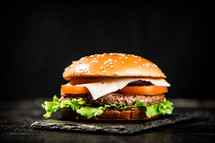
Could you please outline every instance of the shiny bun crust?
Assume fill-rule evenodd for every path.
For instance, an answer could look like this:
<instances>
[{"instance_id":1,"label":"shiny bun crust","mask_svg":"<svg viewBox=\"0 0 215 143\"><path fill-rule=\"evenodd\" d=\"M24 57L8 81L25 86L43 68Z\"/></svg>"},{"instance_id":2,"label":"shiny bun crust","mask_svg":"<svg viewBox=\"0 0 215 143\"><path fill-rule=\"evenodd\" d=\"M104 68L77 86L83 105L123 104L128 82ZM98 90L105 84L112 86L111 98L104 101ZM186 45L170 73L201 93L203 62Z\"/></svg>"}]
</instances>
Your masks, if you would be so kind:
<instances>
[{"instance_id":1,"label":"shiny bun crust","mask_svg":"<svg viewBox=\"0 0 215 143\"><path fill-rule=\"evenodd\" d=\"M166 77L159 67L150 61L142 57L129 54L115 53L105 53L103 54L97 54L89 56L84 57L78 60L73 62L71 65L66 68L63 74L63 78L66 80L72 80L73 78L86 77L145 77L162 78L166 78Z\"/></svg>"}]
</instances>

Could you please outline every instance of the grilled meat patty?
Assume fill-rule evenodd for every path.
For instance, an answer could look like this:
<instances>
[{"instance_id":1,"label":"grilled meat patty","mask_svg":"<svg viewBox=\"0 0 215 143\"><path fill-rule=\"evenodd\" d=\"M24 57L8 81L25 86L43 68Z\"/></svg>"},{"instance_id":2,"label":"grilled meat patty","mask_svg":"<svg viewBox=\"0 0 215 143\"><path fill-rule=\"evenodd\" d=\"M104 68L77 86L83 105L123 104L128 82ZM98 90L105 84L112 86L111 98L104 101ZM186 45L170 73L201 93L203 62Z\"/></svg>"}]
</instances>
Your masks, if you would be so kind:
<instances>
[{"instance_id":1,"label":"grilled meat patty","mask_svg":"<svg viewBox=\"0 0 215 143\"><path fill-rule=\"evenodd\" d=\"M113 92L115 93L110 93L106 95L95 100L93 100L92 96L89 94L61 94L60 102L63 101L71 100L74 98L83 98L84 101L89 104L100 105L108 104L107 105L113 104L126 106L130 106L134 104L135 104L136 100L138 100L142 102L146 102L147 105L157 104L158 103L163 102L164 98L165 98L165 94L153 95L128 95L120 93L117 93Z\"/></svg>"}]
</instances>

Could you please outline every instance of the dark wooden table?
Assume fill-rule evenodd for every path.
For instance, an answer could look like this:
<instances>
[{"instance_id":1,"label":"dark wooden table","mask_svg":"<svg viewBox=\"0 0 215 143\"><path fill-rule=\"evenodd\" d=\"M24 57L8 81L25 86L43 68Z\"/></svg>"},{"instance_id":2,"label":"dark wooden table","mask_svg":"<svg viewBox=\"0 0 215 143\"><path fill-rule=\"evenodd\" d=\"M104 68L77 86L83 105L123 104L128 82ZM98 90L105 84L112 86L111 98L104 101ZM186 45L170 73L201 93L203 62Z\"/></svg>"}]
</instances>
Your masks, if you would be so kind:
<instances>
[{"instance_id":1,"label":"dark wooden table","mask_svg":"<svg viewBox=\"0 0 215 143\"><path fill-rule=\"evenodd\" d=\"M126 143L151 142L155 142L159 143L166 142L180 142L190 142L194 143L199 142L209 142L214 141L215 137L215 100L209 100L205 101L201 100L192 100L176 99L172 99L176 106L175 110L179 112L183 112L200 110L210 113L210 118L203 120L194 120L186 121L170 125L152 129L142 132L130 135L121 135L107 134L96 132L70 132L66 131L34 130L29 127L34 121L39 120L43 120L42 115L44 112L40 105L45 99L37 98L39 99L12 100L14 101L0 101L0 141L11 142L65 142L90 143L97 142L122 143ZM58 113L53 116L53 118L60 118Z\"/></svg>"}]
</instances>

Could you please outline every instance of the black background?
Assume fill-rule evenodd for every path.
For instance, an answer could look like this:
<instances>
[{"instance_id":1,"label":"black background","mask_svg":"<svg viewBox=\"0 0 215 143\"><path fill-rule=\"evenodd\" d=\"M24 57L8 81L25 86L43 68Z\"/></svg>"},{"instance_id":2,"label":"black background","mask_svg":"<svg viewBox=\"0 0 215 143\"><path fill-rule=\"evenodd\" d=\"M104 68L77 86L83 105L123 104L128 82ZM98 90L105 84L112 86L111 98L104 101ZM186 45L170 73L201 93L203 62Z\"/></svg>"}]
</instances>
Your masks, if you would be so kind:
<instances>
[{"instance_id":1,"label":"black background","mask_svg":"<svg viewBox=\"0 0 215 143\"><path fill-rule=\"evenodd\" d=\"M6 99L17 98L51 97L55 94L59 95L60 91L60 85L67 82L61 77L65 67L72 63L72 61L91 54L109 52L119 52L139 55L148 59L154 62L160 67L167 77L167 81L171 84L167 97L199 98L214 98L215 96L210 96L208 93L212 83L208 82L212 75L210 71L213 71L211 61L213 50L209 50L211 43L209 39L211 36L211 3L142 3L136 2L119 4L109 3L57 3L53 2L47 3L11 3L3 4L2 21L2 53L1 60L4 67L2 70L3 74L1 80L3 84L2 92L4 92L1 97Z\"/></svg>"}]
</instances>

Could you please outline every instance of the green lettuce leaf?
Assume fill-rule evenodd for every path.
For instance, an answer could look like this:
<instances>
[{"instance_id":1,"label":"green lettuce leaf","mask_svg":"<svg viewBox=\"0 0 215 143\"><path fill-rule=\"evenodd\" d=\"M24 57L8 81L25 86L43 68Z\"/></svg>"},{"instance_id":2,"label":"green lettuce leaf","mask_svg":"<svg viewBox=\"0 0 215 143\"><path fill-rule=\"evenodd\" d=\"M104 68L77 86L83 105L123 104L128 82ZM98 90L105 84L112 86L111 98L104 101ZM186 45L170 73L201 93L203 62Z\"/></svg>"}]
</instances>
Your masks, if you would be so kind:
<instances>
[{"instance_id":1,"label":"green lettuce leaf","mask_svg":"<svg viewBox=\"0 0 215 143\"><path fill-rule=\"evenodd\" d=\"M151 117L156 115L159 114L172 114L173 107L173 103L165 99L164 100L164 101L160 103L147 106L145 102L140 102L142 101L137 100L135 104L131 106L123 106L121 105L117 106L116 104L106 105L98 107L92 107L91 104L86 104L84 100L82 98L76 99L74 98L70 101L62 101L60 104L59 100L56 95L55 95L52 102L45 101L43 105L42 103L43 110L44 108L46 112L43 116L46 118L52 117L51 116L51 114L61 108L70 108L75 111L79 114L87 118L88 119L102 114L107 108L111 108L119 110L127 110L125 109L136 107L134 108L141 107L145 107L146 109L146 113L147 117Z\"/></svg>"},{"instance_id":2,"label":"green lettuce leaf","mask_svg":"<svg viewBox=\"0 0 215 143\"><path fill-rule=\"evenodd\" d=\"M172 114L173 108L174 110L173 103L165 99L164 100L164 101L160 103L155 104L147 106L147 108L146 113L147 117L152 117L158 114L164 114L162 115L168 114Z\"/></svg>"},{"instance_id":3,"label":"green lettuce leaf","mask_svg":"<svg viewBox=\"0 0 215 143\"><path fill-rule=\"evenodd\" d=\"M77 99L74 98L70 101L64 101L60 103L60 108L71 108L75 111L81 107L81 106L88 105L84 103L86 102L81 98Z\"/></svg>"},{"instance_id":4,"label":"green lettuce leaf","mask_svg":"<svg viewBox=\"0 0 215 143\"><path fill-rule=\"evenodd\" d=\"M42 103L43 110L44 108L46 112L46 114L42 115L46 118L47 118L51 117L51 113L54 112L56 112L60 107L59 99L58 99L56 95L53 97L53 101L52 102L50 101L51 102L45 101L43 105Z\"/></svg>"},{"instance_id":5,"label":"green lettuce leaf","mask_svg":"<svg viewBox=\"0 0 215 143\"><path fill-rule=\"evenodd\" d=\"M81 115L86 117L88 119L94 117L98 116L96 115L101 115L104 111L102 110L105 110L101 107L97 108L99 107L93 107L87 106L83 107L83 105L81 108L76 110L77 113Z\"/></svg>"}]
</instances>

